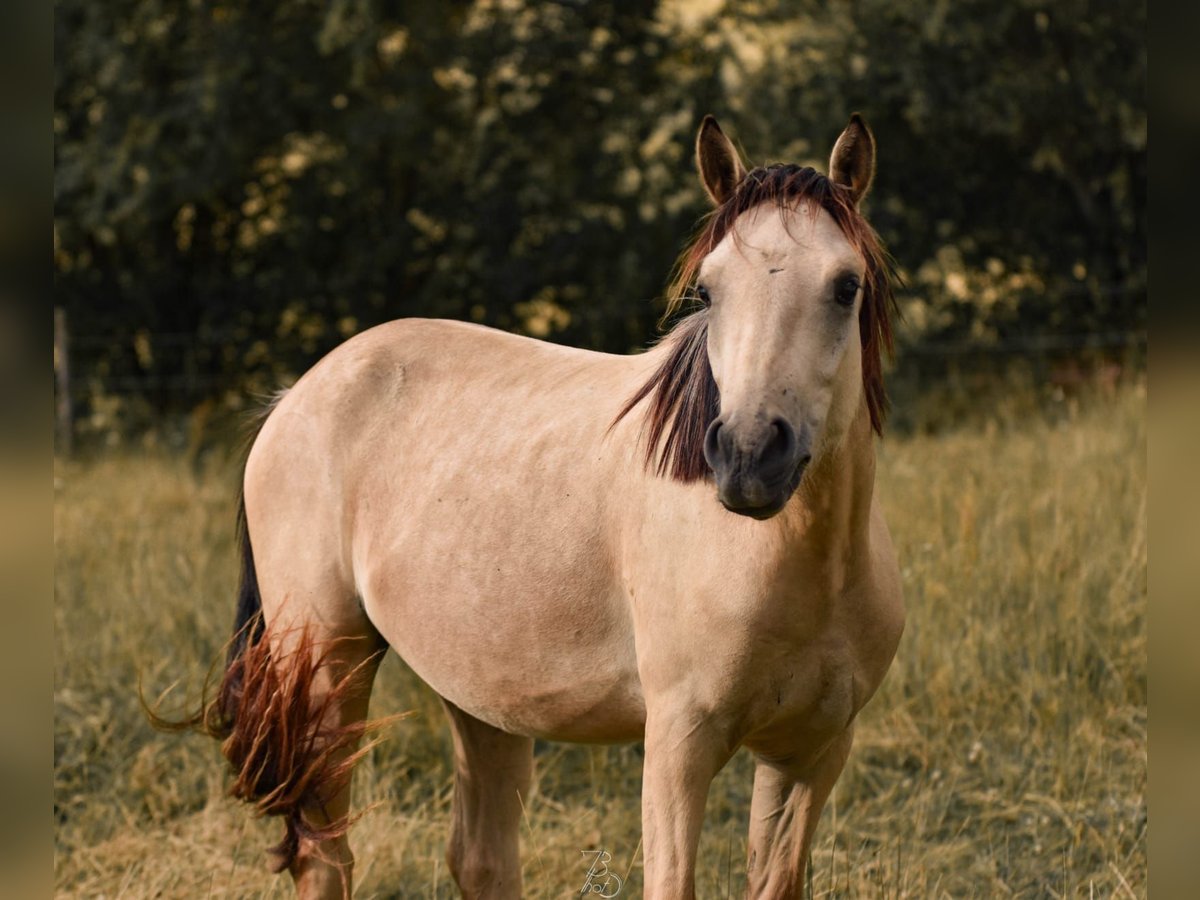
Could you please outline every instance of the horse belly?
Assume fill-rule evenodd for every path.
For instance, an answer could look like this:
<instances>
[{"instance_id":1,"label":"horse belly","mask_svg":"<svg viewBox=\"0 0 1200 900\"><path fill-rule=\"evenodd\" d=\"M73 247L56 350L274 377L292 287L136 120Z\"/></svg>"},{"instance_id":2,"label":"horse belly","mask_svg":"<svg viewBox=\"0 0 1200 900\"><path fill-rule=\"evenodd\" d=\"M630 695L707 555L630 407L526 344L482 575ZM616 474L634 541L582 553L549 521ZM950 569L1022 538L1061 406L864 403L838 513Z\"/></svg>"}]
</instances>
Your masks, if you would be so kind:
<instances>
[{"instance_id":1,"label":"horse belly","mask_svg":"<svg viewBox=\"0 0 1200 900\"><path fill-rule=\"evenodd\" d=\"M600 572L589 546L546 548L537 536L483 526L441 541L426 534L422 541L404 542L372 569L363 590L365 611L390 645L413 671L437 692L464 711L507 732L548 739L587 742L638 740L644 728L645 707L637 671L632 629L624 599Z\"/></svg>"},{"instance_id":2,"label":"horse belly","mask_svg":"<svg viewBox=\"0 0 1200 900\"><path fill-rule=\"evenodd\" d=\"M513 733L586 740L618 740L639 735L644 717L629 608L613 569L611 504L617 503L628 450L608 439L606 428L627 385L624 370L604 358L478 330L424 324L396 332L380 352L387 361L385 384L372 389L388 402L368 416L345 477L345 515L355 586L373 623L411 668L434 689L468 713Z\"/></svg>"}]
</instances>

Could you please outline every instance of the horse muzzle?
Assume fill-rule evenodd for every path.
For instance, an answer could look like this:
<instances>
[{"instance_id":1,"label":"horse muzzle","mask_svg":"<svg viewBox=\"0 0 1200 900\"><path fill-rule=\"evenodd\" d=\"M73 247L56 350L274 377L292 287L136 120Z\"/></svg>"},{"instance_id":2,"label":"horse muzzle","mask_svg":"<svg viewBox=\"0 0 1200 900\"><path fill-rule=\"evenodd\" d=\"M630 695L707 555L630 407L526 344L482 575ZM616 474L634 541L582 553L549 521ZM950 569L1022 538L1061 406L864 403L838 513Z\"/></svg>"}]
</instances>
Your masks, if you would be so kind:
<instances>
[{"instance_id":1,"label":"horse muzzle","mask_svg":"<svg viewBox=\"0 0 1200 900\"><path fill-rule=\"evenodd\" d=\"M718 418L709 427L705 437L704 456L714 473L720 502L731 512L765 520L781 511L798 486L811 459L811 440L806 427L798 434L786 419L776 417L772 419L762 419L737 429Z\"/></svg>"}]
</instances>

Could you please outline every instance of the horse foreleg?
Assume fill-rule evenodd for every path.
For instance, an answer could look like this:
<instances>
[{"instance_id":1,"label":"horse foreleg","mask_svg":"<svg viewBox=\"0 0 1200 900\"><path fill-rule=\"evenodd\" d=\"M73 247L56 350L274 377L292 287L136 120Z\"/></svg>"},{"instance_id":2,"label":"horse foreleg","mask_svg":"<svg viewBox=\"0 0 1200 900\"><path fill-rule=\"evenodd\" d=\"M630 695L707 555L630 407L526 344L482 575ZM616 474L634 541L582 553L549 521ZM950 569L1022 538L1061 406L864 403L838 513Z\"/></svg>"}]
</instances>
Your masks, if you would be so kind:
<instances>
[{"instance_id":1,"label":"horse foreleg","mask_svg":"<svg viewBox=\"0 0 1200 900\"><path fill-rule=\"evenodd\" d=\"M685 714L668 714L665 710L659 715L648 715L646 728L642 802L645 882L644 896L653 900L691 900L695 895L694 872L697 849L708 791L713 778L731 755L727 739L707 723Z\"/></svg>"},{"instance_id":2,"label":"horse foreleg","mask_svg":"<svg viewBox=\"0 0 1200 900\"><path fill-rule=\"evenodd\" d=\"M450 841L447 853L449 867L464 897L497 900L521 897L522 880L519 850L519 836L523 805L531 783L533 740L501 731L467 714L444 699L452 727L455 755L455 783Z\"/></svg>"},{"instance_id":3,"label":"horse foreleg","mask_svg":"<svg viewBox=\"0 0 1200 900\"><path fill-rule=\"evenodd\" d=\"M802 898L807 864L816 827L824 806L848 756L852 740L852 729L847 729L812 764L799 768L761 758L757 760L751 806L748 848L748 898Z\"/></svg>"}]
</instances>

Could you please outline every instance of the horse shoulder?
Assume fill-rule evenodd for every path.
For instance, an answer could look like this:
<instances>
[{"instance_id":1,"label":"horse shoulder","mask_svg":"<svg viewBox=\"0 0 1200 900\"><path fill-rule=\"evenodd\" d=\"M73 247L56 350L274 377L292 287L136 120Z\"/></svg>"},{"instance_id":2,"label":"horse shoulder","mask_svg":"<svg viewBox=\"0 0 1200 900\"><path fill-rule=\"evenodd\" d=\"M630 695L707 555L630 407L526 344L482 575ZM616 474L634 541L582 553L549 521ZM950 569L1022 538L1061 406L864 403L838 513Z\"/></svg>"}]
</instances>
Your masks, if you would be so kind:
<instances>
[{"instance_id":1,"label":"horse shoulder","mask_svg":"<svg viewBox=\"0 0 1200 900\"><path fill-rule=\"evenodd\" d=\"M904 629L905 609L899 564L888 527L877 502L872 508L870 524L870 543L869 566L862 583L861 601L856 605L856 627L858 647L860 707L874 694L891 664Z\"/></svg>"},{"instance_id":2,"label":"horse shoulder","mask_svg":"<svg viewBox=\"0 0 1200 900\"><path fill-rule=\"evenodd\" d=\"M900 569L898 559L886 521L877 503L872 509L871 526L872 573L880 616L889 631L898 640L903 627L905 612Z\"/></svg>"}]
</instances>

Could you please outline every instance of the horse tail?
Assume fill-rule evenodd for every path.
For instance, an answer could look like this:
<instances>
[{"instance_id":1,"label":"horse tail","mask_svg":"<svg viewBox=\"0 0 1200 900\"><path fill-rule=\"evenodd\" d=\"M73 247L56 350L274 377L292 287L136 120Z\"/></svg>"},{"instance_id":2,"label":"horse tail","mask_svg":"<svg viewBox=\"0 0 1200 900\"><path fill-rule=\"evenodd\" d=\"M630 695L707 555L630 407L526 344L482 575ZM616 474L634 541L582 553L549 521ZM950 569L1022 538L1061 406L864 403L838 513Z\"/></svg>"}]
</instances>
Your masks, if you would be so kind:
<instances>
[{"instance_id":1,"label":"horse tail","mask_svg":"<svg viewBox=\"0 0 1200 900\"><path fill-rule=\"evenodd\" d=\"M247 652L261 644L264 632L261 597L246 516L244 493L239 498L237 517L237 537L240 559L240 574L233 634L229 643L225 672L220 688L217 707L224 722L235 722L242 695L245 670L244 662Z\"/></svg>"},{"instance_id":2,"label":"horse tail","mask_svg":"<svg viewBox=\"0 0 1200 900\"><path fill-rule=\"evenodd\" d=\"M343 836L354 821L350 815L316 825L304 811L322 812L331 798L348 786L352 768L374 744L357 747L362 737L399 717L342 723L339 711L342 701L357 688L362 670L376 661L374 656L344 672L344 665L331 677L327 676L339 640L316 640L306 625L268 639L243 497L239 501L238 526L241 567L235 622L218 690L211 697L206 683L199 710L178 721L165 718L142 703L153 725L167 731L197 730L221 741L221 750L233 773L230 795L251 805L257 816L281 816L285 825L284 839L271 850L274 873L290 868L304 843L319 843Z\"/></svg>"}]
</instances>

